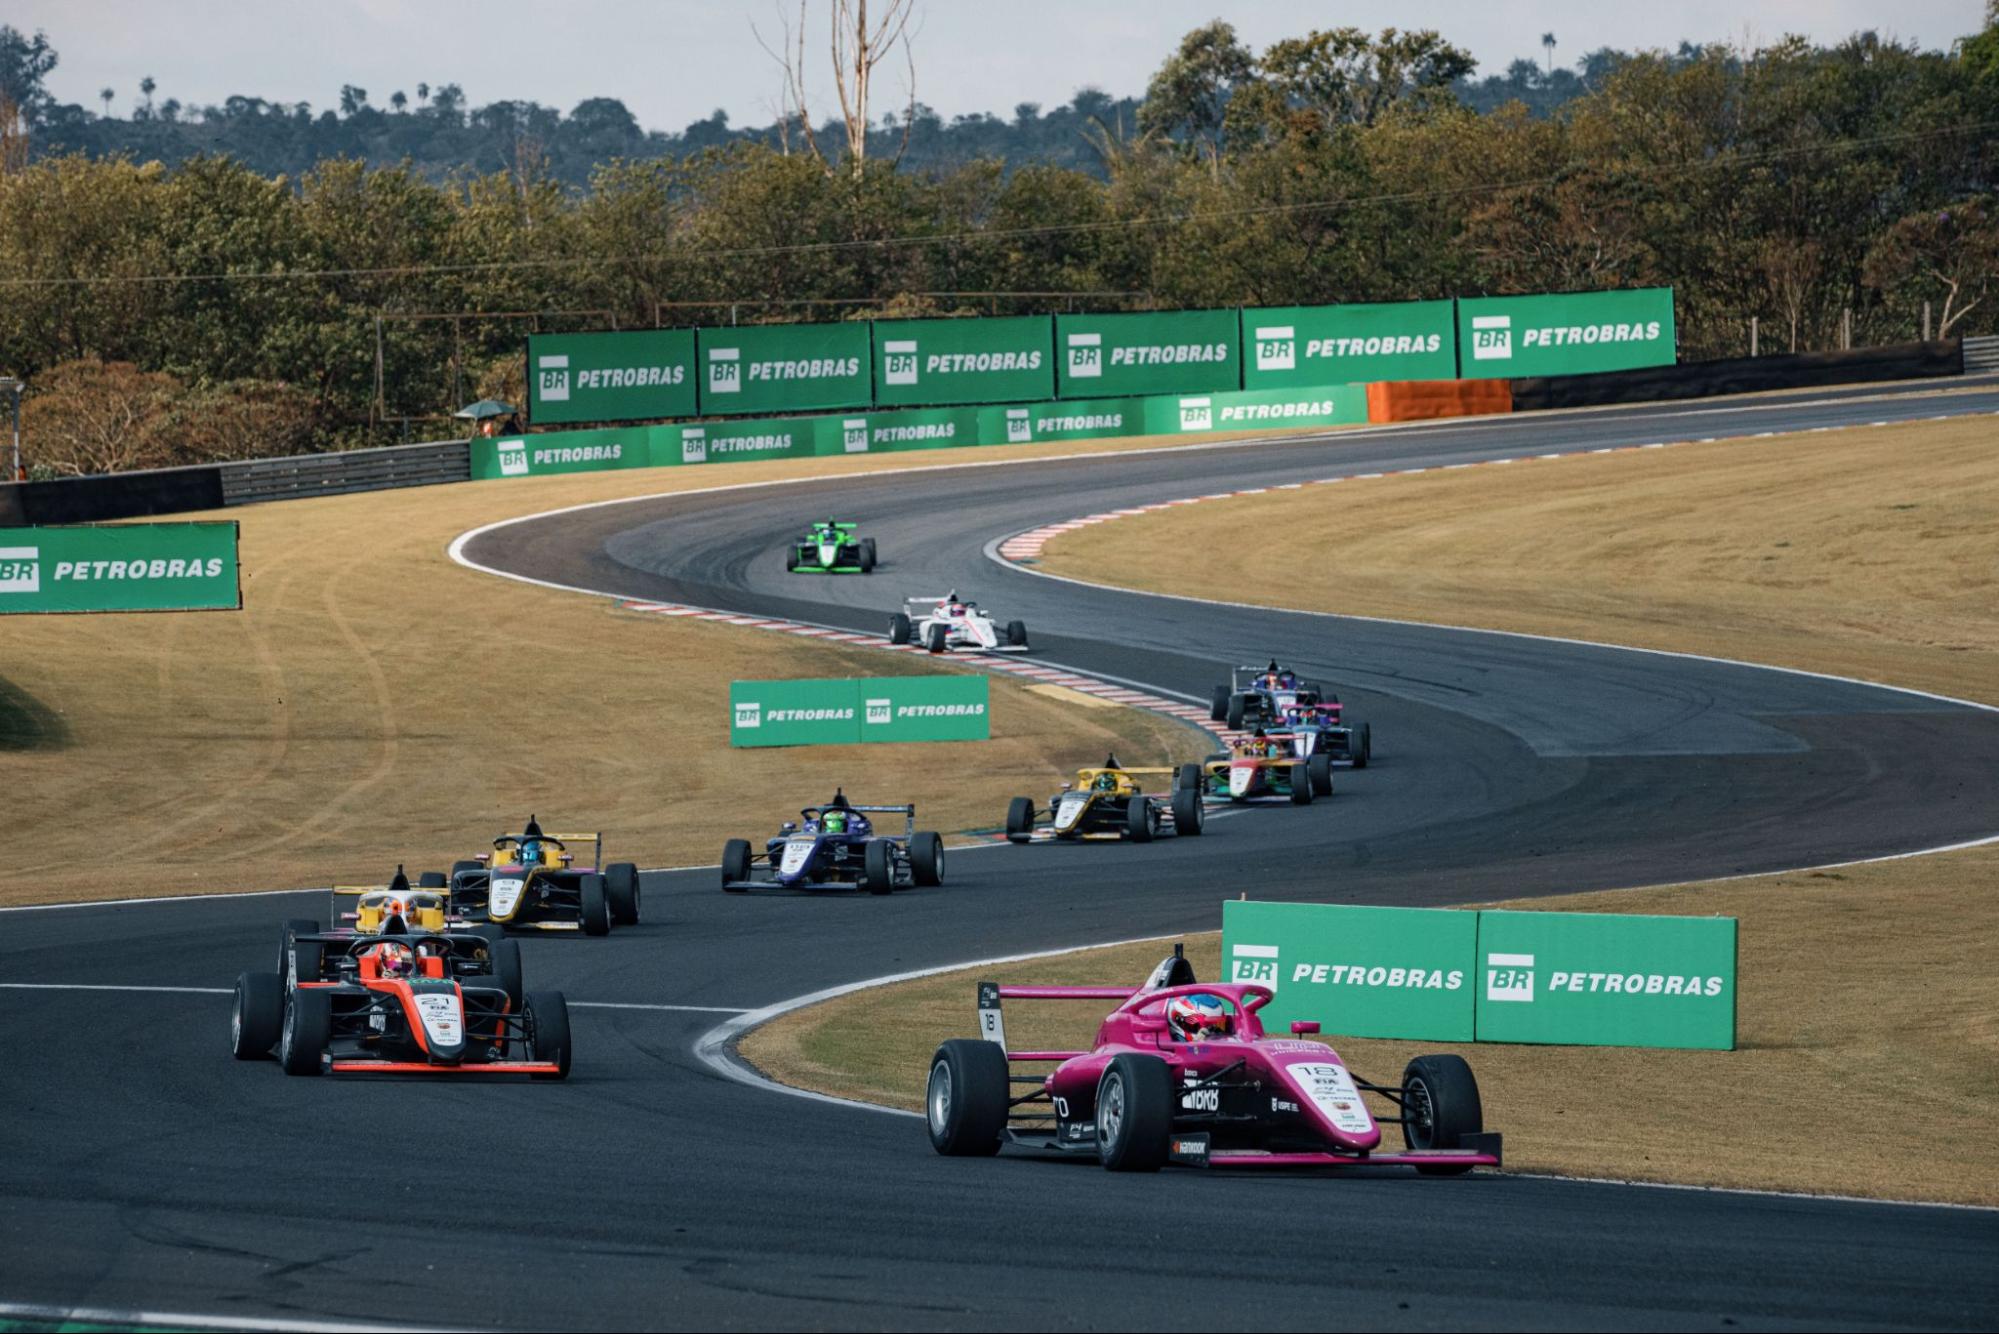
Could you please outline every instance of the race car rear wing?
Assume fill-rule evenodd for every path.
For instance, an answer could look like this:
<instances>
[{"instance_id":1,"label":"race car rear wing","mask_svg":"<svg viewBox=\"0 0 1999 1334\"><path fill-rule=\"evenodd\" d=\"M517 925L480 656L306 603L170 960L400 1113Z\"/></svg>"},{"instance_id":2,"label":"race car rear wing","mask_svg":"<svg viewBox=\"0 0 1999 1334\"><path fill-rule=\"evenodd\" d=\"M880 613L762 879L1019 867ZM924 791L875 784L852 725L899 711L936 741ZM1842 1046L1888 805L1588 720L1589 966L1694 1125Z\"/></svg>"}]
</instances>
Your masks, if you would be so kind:
<instances>
[{"instance_id":1,"label":"race car rear wing","mask_svg":"<svg viewBox=\"0 0 1999 1334\"><path fill-rule=\"evenodd\" d=\"M1113 1000L1122 1004L1141 994L1169 987L1194 984L1194 974L1184 955L1184 944L1175 943L1172 954L1162 959L1140 986L1058 986L1004 985L988 980L977 984L980 1037L1006 1048L1002 1008L1002 999L1035 1000ZM1006 1051L1009 1060L1058 1062L1086 1054L1078 1051Z\"/></svg>"},{"instance_id":2,"label":"race car rear wing","mask_svg":"<svg viewBox=\"0 0 1999 1334\"><path fill-rule=\"evenodd\" d=\"M905 838L913 839L914 831L915 803L899 805L859 805L849 804L845 809L861 813L904 814L906 818Z\"/></svg>"}]
</instances>

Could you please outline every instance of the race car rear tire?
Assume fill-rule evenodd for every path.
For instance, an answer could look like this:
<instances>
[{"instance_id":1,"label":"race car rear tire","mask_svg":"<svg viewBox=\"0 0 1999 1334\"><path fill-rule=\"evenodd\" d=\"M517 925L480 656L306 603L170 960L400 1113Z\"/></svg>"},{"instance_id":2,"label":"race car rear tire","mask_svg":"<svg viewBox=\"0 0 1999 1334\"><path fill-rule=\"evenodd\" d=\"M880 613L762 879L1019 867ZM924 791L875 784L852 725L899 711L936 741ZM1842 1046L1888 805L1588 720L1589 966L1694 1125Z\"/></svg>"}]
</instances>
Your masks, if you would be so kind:
<instances>
[{"instance_id":1,"label":"race car rear tire","mask_svg":"<svg viewBox=\"0 0 1999 1334\"><path fill-rule=\"evenodd\" d=\"M1171 1133L1174 1095L1170 1071L1161 1058L1126 1052L1113 1057L1099 1081L1096 1112L1100 1165L1111 1171L1157 1171L1167 1160Z\"/></svg>"},{"instance_id":2,"label":"race car rear tire","mask_svg":"<svg viewBox=\"0 0 1999 1334\"><path fill-rule=\"evenodd\" d=\"M904 645L910 643L913 636L913 626L908 614L901 612L892 614L889 624L889 638L892 645Z\"/></svg>"},{"instance_id":3,"label":"race car rear tire","mask_svg":"<svg viewBox=\"0 0 1999 1334\"><path fill-rule=\"evenodd\" d=\"M1288 775L1291 803L1299 805L1309 804L1313 801L1314 789L1306 763L1294 763L1288 767Z\"/></svg>"},{"instance_id":4,"label":"race car rear tire","mask_svg":"<svg viewBox=\"0 0 1999 1334\"><path fill-rule=\"evenodd\" d=\"M1356 743L1353 748L1353 767L1357 769L1366 768L1371 758L1371 724L1362 723L1355 734Z\"/></svg>"},{"instance_id":5,"label":"race car rear tire","mask_svg":"<svg viewBox=\"0 0 1999 1334\"><path fill-rule=\"evenodd\" d=\"M878 895L886 895L892 892L894 885L894 873L893 856L890 843L884 839L876 839L866 844L863 859L863 883L868 892Z\"/></svg>"},{"instance_id":6,"label":"race car rear tire","mask_svg":"<svg viewBox=\"0 0 1999 1334\"><path fill-rule=\"evenodd\" d=\"M581 876L579 883L582 933L586 935L603 936L609 933L612 923L609 900L604 875L592 873Z\"/></svg>"},{"instance_id":7,"label":"race car rear tire","mask_svg":"<svg viewBox=\"0 0 1999 1334\"><path fill-rule=\"evenodd\" d=\"M1035 809L1032 799L1025 797L1015 797L1010 801L1006 823L1006 836L1011 843L1025 844L1031 841L1031 833Z\"/></svg>"},{"instance_id":8,"label":"race car rear tire","mask_svg":"<svg viewBox=\"0 0 1999 1334\"><path fill-rule=\"evenodd\" d=\"M315 1076L323 1074L323 1059L331 1034L331 998L325 991L293 989L288 996L278 1042L278 1059L286 1075Z\"/></svg>"},{"instance_id":9,"label":"race car rear tire","mask_svg":"<svg viewBox=\"0 0 1999 1334\"><path fill-rule=\"evenodd\" d=\"M1175 788L1190 788L1198 791L1204 786L1203 767L1196 763L1188 762L1179 766L1175 778Z\"/></svg>"},{"instance_id":10,"label":"race car rear tire","mask_svg":"<svg viewBox=\"0 0 1999 1334\"><path fill-rule=\"evenodd\" d=\"M1128 801L1125 833L1132 842L1147 843L1153 840L1155 819L1150 803L1142 797L1134 797Z\"/></svg>"},{"instance_id":11,"label":"race car rear tire","mask_svg":"<svg viewBox=\"0 0 1999 1334\"><path fill-rule=\"evenodd\" d=\"M275 973L246 971L239 976L235 988L232 1016L231 1046L233 1056L240 1061L268 1058L282 1031L284 1015L284 985L282 976Z\"/></svg>"},{"instance_id":12,"label":"race car rear tire","mask_svg":"<svg viewBox=\"0 0 1999 1334\"><path fill-rule=\"evenodd\" d=\"M1333 791L1332 761L1329 752L1316 751L1307 759L1306 767L1310 780L1310 785L1315 796L1330 796Z\"/></svg>"},{"instance_id":13,"label":"race car rear tire","mask_svg":"<svg viewBox=\"0 0 1999 1334\"><path fill-rule=\"evenodd\" d=\"M558 1080L567 1078L571 1064L571 1042L569 1021L565 997L561 992L549 991L530 994L526 997L524 1010L531 1057L537 1061L554 1063L559 1068L556 1072L532 1074L531 1079Z\"/></svg>"},{"instance_id":14,"label":"race car rear tire","mask_svg":"<svg viewBox=\"0 0 1999 1334\"><path fill-rule=\"evenodd\" d=\"M926 1084L925 1114L930 1140L936 1153L945 1156L991 1156L1000 1150L1012 1091L1005 1052L997 1044L984 1040L954 1039L945 1041L935 1052Z\"/></svg>"},{"instance_id":15,"label":"race car rear tire","mask_svg":"<svg viewBox=\"0 0 1999 1334\"><path fill-rule=\"evenodd\" d=\"M721 873L722 885L725 891L735 893L747 892L743 883L749 879L751 860L751 848L747 840L731 839L726 842L721 861Z\"/></svg>"},{"instance_id":16,"label":"race car rear tire","mask_svg":"<svg viewBox=\"0 0 1999 1334\"><path fill-rule=\"evenodd\" d=\"M925 646L928 651L934 654L940 654L946 651L948 634L945 626L941 624L933 624L928 627L925 637Z\"/></svg>"},{"instance_id":17,"label":"race car rear tire","mask_svg":"<svg viewBox=\"0 0 1999 1334\"><path fill-rule=\"evenodd\" d=\"M448 887L449 882L445 873L433 871L420 872L416 885L417 888L430 889L439 889Z\"/></svg>"},{"instance_id":18,"label":"race car rear tire","mask_svg":"<svg viewBox=\"0 0 1999 1334\"><path fill-rule=\"evenodd\" d=\"M1027 645L1027 632L1023 621L1013 620L1008 623L1006 629L1006 642L1009 646L1022 647Z\"/></svg>"},{"instance_id":19,"label":"race car rear tire","mask_svg":"<svg viewBox=\"0 0 1999 1334\"><path fill-rule=\"evenodd\" d=\"M1230 730L1240 730L1243 725L1246 707L1246 697L1240 694L1231 694L1226 705L1226 724Z\"/></svg>"},{"instance_id":20,"label":"race car rear tire","mask_svg":"<svg viewBox=\"0 0 1999 1334\"><path fill-rule=\"evenodd\" d=\"M467 859L454 862L449 876L454 886L460 875L469 872L480 872L486 869L485 864L476 860Z\"/></svg>"},{"instance_id":21,"label":"race car rear tire","mask_svg":"<svg viewBox=\"0 0 1999 1334\"><path fill-rule=\"evenodd\" d=\"M1183 836L1199 836L1204 830L1204 803L1198 786L1183 785L1176 788L1172 796L1172 807L1176 833Z\"/></svg>"},{"instance_id":22,"label":"race car rear tire","mask_svg":"<svg viewBox=\"0 0 1999 1334\"><path fill-rule=\"evenodd\" d=\"M639 924L641 906L639 877L636 865L632 863L613 863L605 868L604 875L613 924L620 926Z\"/></svg>"},{"instance_id":23,"label":"race car rear tire","mask_svg":"<svg viewBox=\"0 0 1999 1334\"><path fill-rule=\"evenodd\" d=\"M524 1003L524 976L518 939L504 938L489 944L489 959L494 983L507 995L510 1013L520 1013Z\"/></svg>"},{"instance_id":24,"label":"race car rear tire","mask_svg":"<svg viewBox=\"0 0 1999 1334\"><path fill-rule=\"evenodd\" d=\"M278 955L277 971L281 976L288 972L290 967L293 937L299 935L318 935L322 929L320 923L314 919L288 919L282 927Z\"/></svg>"},{"instance_id":25,"label":"race car rear tire","mask_svg":"<svg viewBox=\"0 0 1999 1334\"><path fill-rule=\"evenodd\" d=\"M1213 691L1211 703L1211 721L1221 722L1226 720L1229 711L1230 691L1226 686L1217 685Z\"/></svg>"},{"instance_id":26,"label":"race car rear tire","mask_svg":"<svg viewBox=\"0 0 1999 1334\"><path fill-rule=\"evenodd\" d=\"M918 831L910 840L909 848L912 876L916 886L933 887L941 885L943 881L945 854L940 835L934 832Z\"/></svg>"},{"instance_id":27,"label":"race car rear tire","mask_svg":"<svg viewBox=\"0 0 1999 1334\"><path fill-rule=\"evenodd\" d=\"M876 566L878 559L875 539L869 538L861 541L860 568L862 573L872 573Z\"/></svg>"},{"instance_id":28,"label":"race car rear tire","mask_svg":"<svg viewBox=\"0 0 1999 1334\"><path fill-rule=\"evenodd\" d=\"M1460 1146L1463 1136L1483 1133L1482 1105L1476 1081L1468 1064L1456 1054L1430 1054L1416 1057L1408 1063L1402 1078L1406 1115L1403 1127L1404 1142L1409 1149L1453 1149ZM1452 1175L1470 1170L1462 1166L1439 1166L1421 1169L1429 1174Z\"/></svg>"}]
</instances>

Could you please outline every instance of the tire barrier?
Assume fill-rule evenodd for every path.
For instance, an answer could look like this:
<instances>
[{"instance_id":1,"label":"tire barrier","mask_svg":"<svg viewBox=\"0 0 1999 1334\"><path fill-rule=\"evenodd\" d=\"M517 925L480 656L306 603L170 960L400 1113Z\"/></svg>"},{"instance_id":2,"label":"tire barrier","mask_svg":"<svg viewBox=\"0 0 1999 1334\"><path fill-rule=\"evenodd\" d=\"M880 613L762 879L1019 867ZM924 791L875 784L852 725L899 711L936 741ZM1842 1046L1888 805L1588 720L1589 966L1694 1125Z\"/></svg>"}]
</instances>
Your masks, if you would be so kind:
<instances>
[{"instance_id":1,"label":"tire barrier","mask_svg":"<svg viewBox=\"0 0 1999 1334\"><path fill-rule=\"evenodd\" d=\"M1367 384L1368 422L1381 423L1507 413L1513 410L1514 400L1508 380L1433 380L1381 382Z\"/></svg>"}]
</instances>

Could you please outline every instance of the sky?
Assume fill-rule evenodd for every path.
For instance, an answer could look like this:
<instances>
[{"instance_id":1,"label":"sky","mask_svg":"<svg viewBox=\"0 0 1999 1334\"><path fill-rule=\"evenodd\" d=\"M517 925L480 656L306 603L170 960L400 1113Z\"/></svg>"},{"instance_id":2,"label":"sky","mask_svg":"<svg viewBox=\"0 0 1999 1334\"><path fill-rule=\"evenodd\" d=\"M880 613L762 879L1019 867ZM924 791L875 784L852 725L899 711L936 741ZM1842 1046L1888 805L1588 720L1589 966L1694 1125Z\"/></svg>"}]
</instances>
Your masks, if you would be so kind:
<instances>
[{"instance_id":1,"label":"sky","mask_svg":"<svg viewBox=\"0 0 1999 1334\"><path fill-rule=\"evenodd\" d=\"M783 18L797 24L796 4L757 0L189 0L9 0L0 23L46 32L62 60L47 82L58 99L98 111L100 88L114 88L113 114L128 115L148 74L158 81L155 99L207 105L237 94L332 108L344 83L358 85L382 108L398 88L415 100L418 82L461 84L471 105L516 98L567 109L593 95L620 98L646 129L677 130L722 108L737 126L770 123L778 102L780 72L758 46L751 23L776 42ZM1608 3L1604 0L1352 0L1339 4L1265 0L918 0L921 25L915 39L916 96L946 116L986 111L1008 116L1022 101L1059 106L1083 85L1135 96L1185 32L1218 16L1230 21L1252 47L1326 26L1434 28L1475 55L1482 74L1501 73L1514 58L1544 59L1541 34L1554 33L1558 65L1598 48L1676 47L1682 40L1763 43L1793 31L1827 43L1864 29L1938 48L1981 27L1983 0L1902 0L1891 8L1852 0L1687 0L1674 4ZM809 0L808 89L821 115L832 107L825 40L829 0ZM899 64L878 70L874 116L907 101L907 79Z\"/></svg>"}]
</instances>

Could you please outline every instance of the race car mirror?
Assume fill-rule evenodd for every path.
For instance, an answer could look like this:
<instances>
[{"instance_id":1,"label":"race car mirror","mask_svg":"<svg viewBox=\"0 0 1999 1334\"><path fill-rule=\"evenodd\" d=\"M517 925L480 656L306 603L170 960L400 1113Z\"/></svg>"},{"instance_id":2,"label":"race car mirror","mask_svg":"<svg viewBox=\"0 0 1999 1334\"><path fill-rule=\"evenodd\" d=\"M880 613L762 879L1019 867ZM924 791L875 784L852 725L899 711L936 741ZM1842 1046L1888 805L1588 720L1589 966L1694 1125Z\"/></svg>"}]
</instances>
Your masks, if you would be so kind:
<instances>
[{"instance_id":1,"label":"race car mirror","mask_svg":"<svg viewBox=\"0 0 1999 1334\"><path fill-rule=\"evenodd\" d=\"M1291 1022L1290 1031L1295 1035L1303 1036L1320 1032L1320 1024L1316 1021L1299 1020Z\"/></svg>"}]
</instances>

